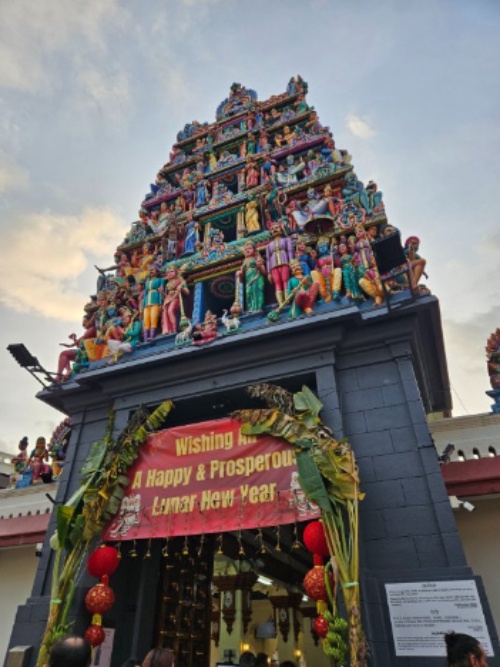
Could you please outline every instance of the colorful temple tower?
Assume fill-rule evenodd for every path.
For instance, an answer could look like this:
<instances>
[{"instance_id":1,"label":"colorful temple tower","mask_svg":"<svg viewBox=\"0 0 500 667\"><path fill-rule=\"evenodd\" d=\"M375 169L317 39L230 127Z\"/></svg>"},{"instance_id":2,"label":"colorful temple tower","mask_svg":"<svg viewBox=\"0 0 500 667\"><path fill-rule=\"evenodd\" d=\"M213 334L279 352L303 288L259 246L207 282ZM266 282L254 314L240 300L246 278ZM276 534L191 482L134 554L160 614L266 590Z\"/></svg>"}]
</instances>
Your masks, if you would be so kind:
<instances>
[{"instance_id":1,"label":"colorful temple tower","mask_svg":"<svg viewBox=\"0 0 500 667\"><path fill-rule=\"evenodd\" d=\"M330 664L310 637L310 619L318 610L302 601L304 577L312 567L312 557L302 546L304 523L325 509L305 470L318 474L303 450L321 448L322 438L335 443L336 454L352 455L337 442L346 437L355 455L349 481L365 495L363 500L356 489L355 558L359 565L355 581L336 576L344 591L355 588L359 607L349 607L350 636L365 635L349 664L396 665L442 665L436 646L414 647L395 634L388 603L388 586L417 582L477 581L465 560L425 415L452 408L438 302L420 282L425 275L425 260L418 254L419 238L410 235L402 244L400 229L388 223L382 195L374 181L364 184L356 177L348 152L337 148L332 134L307 101L307 83L299 76L291 79L284 92L261 102L254 91L235 83L217 110L215 123L187 123L142 203L139 216L116 251L113 266L99 270L98 292L85 307L84 332L60 357L58 383L38 396L70 417L73 429L57 501L64 504L82 485L82 478L98 471L88 463L93 443L102 442L102 457L140 441L135 420L139 409L168 416L164 424L149 423L147 443L127 462L116 458L117 469L130 477L103 491L107 509L97 515L87 546L96 546L107 516L106 539L119 544L123 558L111 582L118 600L103 624L115 629L111 665L116 667L132 654L142 657L152 646L173 648L176 667L197 667L229 662L246 647L271 650L280 661L300 656L301 664ZM47 537L31 599L20 609L10 644L38 644L49 614L52 555ZM72 613L76 630L83 633L91 620L82 599L94 581L79 570ZM252 431L263 415L263 397L282 421L281 439L270 428ZM479 593L495 652L499 646L481 585ZM332 495L335 475L324 466L317 478ZM251 624L260 603L269 605L264 620ZM301 435L283 425L301 421ZM258 586L258 578L272 582L270 591ZM293 472L277 480L272 469ZM233 430L247 416L247 430ZM341 502L353 500L344 488ZM209 477L213 485L196 490Z\"/></svg>"}]
</instances>

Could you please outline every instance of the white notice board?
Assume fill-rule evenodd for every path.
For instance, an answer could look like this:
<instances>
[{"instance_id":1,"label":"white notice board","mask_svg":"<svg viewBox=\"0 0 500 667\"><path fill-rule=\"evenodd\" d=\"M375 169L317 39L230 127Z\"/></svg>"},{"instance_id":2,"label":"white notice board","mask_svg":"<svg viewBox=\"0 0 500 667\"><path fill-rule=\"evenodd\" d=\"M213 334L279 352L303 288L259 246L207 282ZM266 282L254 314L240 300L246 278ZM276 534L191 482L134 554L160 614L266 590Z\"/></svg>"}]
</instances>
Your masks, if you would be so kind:
<instances>
[{"instance_id":1,"label":"white notice board","mask_svg":"<svg viewBox=\"0 0 500 667\"><path fill-rule=\"evenodd\" d=\"M111 658L114 640L115 630L114 628L104 628L105 634L105 640L100 646L93 650L93 657L91 667L109 667L111 662Z\"/></svg>"},{"instance_id":2,"label":"white notice board","mask_svg":"<svg viewBox=\"0 0 500 667\"><path fill-rule=\"evenodd\" d=\"M454 580L449 581L393 583L385 585L394 640L396 656L425 657L438 657L446 655L443 635L450 631L472 635L480 641L489 657L494 655L475 580Z\"/></svg>"}]
</instances>

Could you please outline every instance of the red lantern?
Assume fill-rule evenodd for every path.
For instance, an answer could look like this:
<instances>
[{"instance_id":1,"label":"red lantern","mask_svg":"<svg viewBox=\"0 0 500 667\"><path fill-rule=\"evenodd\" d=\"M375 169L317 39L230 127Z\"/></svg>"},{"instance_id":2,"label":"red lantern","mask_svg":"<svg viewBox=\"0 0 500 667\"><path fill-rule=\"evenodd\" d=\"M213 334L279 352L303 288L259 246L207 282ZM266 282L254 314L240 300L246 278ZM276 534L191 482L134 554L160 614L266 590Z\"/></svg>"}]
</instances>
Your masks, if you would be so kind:
<instances>
[{"instance_id":1,"label":"red lantern","mask_svg":"<svg viewBox=\"0 0 500 667\"><path fill-rule=\"evenodd\" d=\"M317 565L306 573L303 584L307 595L318 602L320 600L325 601L329 600L325 582L325 570L324 566L319 566ZM333 589L334 579L332 571L330 569L329 576L330 584Z\"/></svg>"},{"instance_id":2,"label":"red lantern","mask_svg":"<svg viewBox=\"0 0 500 667\"><path fill-rule=\"evenodd\" d=\"M87 569L90 575L94 577L99 578L103 576L112 574L117 568L119 564L119 554L116 548L110 546L102 545L90 554L87 563Z\"/></svg>"},{"instance_id":3,"label":"red lantern","mask_svg":"<svg viewBox=\"0 0 500 667\"><path fill-rule=\"evenodd\" d=\"M323 556L329 556L329 551L325 535L323 523L320 520L309 523L304 529L303 538L304 544L311 553Z\"/></svg>"},{"instance_id":4,"label":"red lantern","mask_svg":"<svg viewBox=\"0 0 500 667\"><path fill-rule=\"evenodd\" d=\"M105 632L103 628L99 625L90 625L87 629L84 635L85 639L90 643L92 647L96 647L100 645L104 642L105 638Z\"/></svg>"},{"instance_id":5,"label":"red lantern","mask_svg":"<svg viewBox=\"0 0 500 667\"><path fill-rule=\"evenodd\" d=\"M329 626L328 622L322 614L316 617L313 623L313 628L317 635L322 638L325 638L328 632Z\"/></svg>"},{"instance_id":6,"label":"red lantern","mask_svg":"<svg viewBox=\"0 0 500 667\"><path fill-rule=\"evenodd\" d=\"M115 601L115 596L113 590L108 586L100 583L90 589L85 598L85 604L88 611L92 614L103 614L110 610Z\"/></svg>"}]
</instances>

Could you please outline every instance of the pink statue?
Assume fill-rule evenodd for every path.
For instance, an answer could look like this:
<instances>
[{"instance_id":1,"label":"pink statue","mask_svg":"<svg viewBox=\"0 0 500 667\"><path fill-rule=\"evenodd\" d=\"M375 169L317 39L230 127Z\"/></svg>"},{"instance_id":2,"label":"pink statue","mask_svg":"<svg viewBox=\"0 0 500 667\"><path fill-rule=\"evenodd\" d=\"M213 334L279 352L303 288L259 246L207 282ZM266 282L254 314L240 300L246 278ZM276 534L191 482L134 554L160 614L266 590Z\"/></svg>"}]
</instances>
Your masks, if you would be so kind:
<instances>
[{"instance_id":1,"label":"pink statue","mask_svg":"<svg viewBox=\"0 0 500 667\"><path fill-rule=\"evenodd\" d=\"M49 457L49 453L46 447L46 440L43 436L37 438L35 448L32 452L26 464L26 468L30 467L34 473L32 478L33 484L36 484L44 481L43 477L46 476L51 477L52 473L52 468L47 462Z\"/></svg>"},{"instance_id":2,"label":"pink statue","mask_svg":"<svg viewBox=\"0 0 500 667\"><path fill-rule=\"evenodd\" d=\"M182 301L183 295L188 296L189 290L185 281L179 274L175 267L170 267L167 271L166 275L165 296L163 302L162 314L161 321L163 334L177 333L178 329L177 316L180 308L183 313Z\"/></svg>"},{"instance_id":3,"label":"pink statue","mask_svg":"<svg viewBox=\"0 0 500 667\"><path fill-rule=\"evenodd\" d=\"M68 379L71 374L71 364L75 359L78 349L83 341L87 339L91 339L96 337L96 329L94 325L94 320L92 316L86 315L83 318L82 325L84 329L84 333L78 338L75 333L68 335L72 342L73 343L60 343L61 346L68 348L60 353L59 357L57 373L57 382L62 382Z\"/></svg>"},{"instance_id":4,"label":"pink statue","mask_svg":"<svg viewBox=\"0 0 500 667\"><path fill-rule=\"evenodd\" d=\"M245 185L246 189L254 188L259 184L260 170L254 159L250 156L248 156L246 161L245 174Z\"/></svg>"},{"instance_id":5,"label":"pink statue","mask_svg":"<svg viewBox=\"0 0 500 667\"><path fill-rule=\"evenodd\" d=\"M205 316L204 322L199 324L196 326L192 336L193 340L192 345L202 345L213 341L218 336L217 321L217 316L207 309Z\"/></svg>"}]
</instances>

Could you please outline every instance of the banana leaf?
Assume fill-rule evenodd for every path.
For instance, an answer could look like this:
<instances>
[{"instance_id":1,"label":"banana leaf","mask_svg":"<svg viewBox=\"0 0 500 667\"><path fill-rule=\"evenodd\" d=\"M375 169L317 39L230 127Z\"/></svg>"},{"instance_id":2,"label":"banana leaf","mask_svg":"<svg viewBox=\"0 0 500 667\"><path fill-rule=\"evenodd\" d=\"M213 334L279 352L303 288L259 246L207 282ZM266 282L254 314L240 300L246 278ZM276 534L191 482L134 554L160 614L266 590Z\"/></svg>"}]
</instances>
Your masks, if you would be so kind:
<instances>
[{"instance_id":1,"label":"banana leaf","mask_svg":"<svg viewBox=\"0 0 500 667\"><path fill-rule=\"evenodd\" d=\"M90 475L95 472L101 469L103 461L107 451L108 443L106 439L95 442L84 465L81 469L82 476Z\"/></svg>"},{"instance_id":2,"label":"banana leaf","mask_svg":"<svg viewBox=\"0 0 500 667\"><path fill-rule=\"evenodd\" d=\"M329 496L319 470L307 451L303 450L296 453L296 457L299 476L299 483L302 489L308 498L319 505L325 512L331 512L331 504Z\"/></svg>"},{"instance_id":3,"label":"banana leaf","mask_svg":"<svg viewBox=\"0 0 500 667\"><path fill-rule=\"evenodd\" d=\"M81 540L83 533L85 521L83 514L79 514L74 521L69 534L69 541L72 547L78 544Z\"/></svg>"},{"instance_id":4,"label":"banana leaf","mask_svg":"<svg viewBox=\"0 0 500 667\"><path fill-rule=\"evenodd\" d=\"M305 384L301 391L294 394L293 396L295 409L299 414L297 415L300 420L308 422L308 425L313 425L318 423L318 417L323 405L321 401L316 396Z\"/></svg>"},{"instance_id":5,"label":"banana leaf","mask_svg":"<svg viewBox=\"0 0 500 667\"><path fill-rule=\"evenodd\" d=\"M57 542L59 547L66 547L69 552L73 546L69 538L72 527L73 519L77 517L80 511L83 497L92 480L90 478L86 483L79 487L75 493L71 497L66 504L57 506L56 521Z\"/></svg>"}]
</instances>

